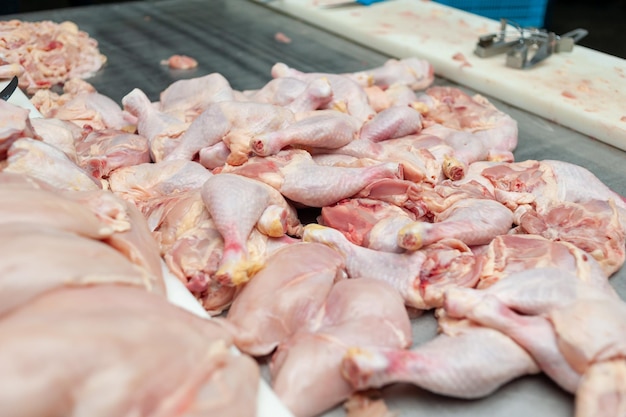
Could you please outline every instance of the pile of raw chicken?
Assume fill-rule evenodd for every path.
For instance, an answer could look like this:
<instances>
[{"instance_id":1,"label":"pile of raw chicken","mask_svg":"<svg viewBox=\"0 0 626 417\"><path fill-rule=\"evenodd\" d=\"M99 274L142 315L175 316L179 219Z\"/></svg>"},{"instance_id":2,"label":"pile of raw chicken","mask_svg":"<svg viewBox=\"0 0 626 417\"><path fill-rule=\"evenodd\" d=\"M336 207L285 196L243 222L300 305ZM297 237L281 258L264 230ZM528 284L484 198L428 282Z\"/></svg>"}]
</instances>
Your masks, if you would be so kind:
<instances>
[{"instance_id":1,"label":"pile of raw chicken","mask_svg":"<svg viewBox=\"0 0 626 417\"><path fill-rule=\"evenodd\" d=\"M626 203L585 168L558 161L512 161L517 141L517 123L479 95L470 96L455 87L432 87L433 73L430 63L417 59L389 60L384 66L350 74L304 73L280 63L271 68L272 80L255 91L235 91L220 73L174 82L153 103L140 89L130 90L119 105L82 80L70 80L61 95L44 89L31 99L45 117L29 119L26 111L0 101L0 211L3 256L0 315L0 403L9 416L147 416L254 415L259 368L249 357L270 358L271 388L296 417L317 416L361 391L401 382L456 398L483 398L517 377L543 372L575 398L577 416L620 416L626 411L626 305L607 282L625 260ZM205 321L168 303L161 268L177 277L215 319ZM416 346L412 342L410 315L417 311L434 310L441 331L433 340ZM385 415L385 406L355 397L345 405L350 416L372 407ZM234 345L245 355L229 354Z\"/></svg>"},{"instance_id":2,"label":"pile of raw chicken","mask_svg":"<svg viewBox=\"0 0 626 417\"><path fill-rule=\"evenodd\" d=\"M99 51L97 41L90 37L88 33L80 30L76 24L70 21L59 23L51 21L42 21L30 22L14 19L0 21L0 79L9 78L19 76L19 86L29 94L33 94L42 89L46 89L65 82L72 78L86 78L94 74L106 63L106 57Z\"/></svg>"}]
</instances>

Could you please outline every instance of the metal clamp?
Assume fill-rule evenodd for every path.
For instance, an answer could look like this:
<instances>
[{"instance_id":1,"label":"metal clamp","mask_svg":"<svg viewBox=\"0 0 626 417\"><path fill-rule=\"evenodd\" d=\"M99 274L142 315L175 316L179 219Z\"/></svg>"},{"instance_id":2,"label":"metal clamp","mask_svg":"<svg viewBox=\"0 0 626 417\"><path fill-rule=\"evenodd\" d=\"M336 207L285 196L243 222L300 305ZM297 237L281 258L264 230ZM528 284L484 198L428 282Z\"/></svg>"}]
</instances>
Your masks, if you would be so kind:
<instances>
[{"instance_id":1,"label":"metal clamp","mask_svg":"<svg viewBox=\"0 0 626 417\"><path fill-rule=\"evenodd\" d=\"M575 43L587 35L589 31L579 28L559 36L554 33L535 28L524 28L514 23L510 23L505 19L501 19L500 32L480 36L474 52L477 56L485 58L506 52L506 66L518 69L527 69L544 60L554 53L572 51ZM509 24L513 26L514 30L508 29Z\"/></svg>"}]
</instances>

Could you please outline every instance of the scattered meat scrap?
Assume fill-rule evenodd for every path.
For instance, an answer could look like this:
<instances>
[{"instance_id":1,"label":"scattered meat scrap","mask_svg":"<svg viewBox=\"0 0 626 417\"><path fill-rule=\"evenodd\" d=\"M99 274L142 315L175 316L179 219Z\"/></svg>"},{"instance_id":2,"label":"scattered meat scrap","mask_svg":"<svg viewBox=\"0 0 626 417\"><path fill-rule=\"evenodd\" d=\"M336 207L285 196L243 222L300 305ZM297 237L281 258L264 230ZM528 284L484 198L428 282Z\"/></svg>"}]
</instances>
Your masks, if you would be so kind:
<instances>
[{"instance_id":1,"label":"scattered meat scrap","mask_svg":"<svg viewBox=\"0 0 626 417\"><path fill-rule=\"evenodd\" d=\"M175 54L177 55L173 55L166 60L161 61L161 64L169 66L172 69L187 70L195 68L198 66L198 62L193 58L185 55L181 55Z\"/></svg>"},{"instance_id":2,"label":"scattered meat scrap","mask_svg":"<svg viewBox=\"0 0 626 417\"><path fill-rule=\"evenodd\" d=\"M274 37L274 39L278 42L288 44L292 42L291 38L288 37L288 36L281 32L277 32Z\"/></svg>"},{"instance_id":3,"label":"scattered meat scrap","mask_svg":"<svg viewBox=\"0 0 626 417\"><path fill-rule=\"evenodd\" d=\"M470 67L472 66L467 59L464 54L463 54L459 52L455 54L452 57L453 60L458 61L462 63L461 67Z\"/></svg>"}]
</instances>

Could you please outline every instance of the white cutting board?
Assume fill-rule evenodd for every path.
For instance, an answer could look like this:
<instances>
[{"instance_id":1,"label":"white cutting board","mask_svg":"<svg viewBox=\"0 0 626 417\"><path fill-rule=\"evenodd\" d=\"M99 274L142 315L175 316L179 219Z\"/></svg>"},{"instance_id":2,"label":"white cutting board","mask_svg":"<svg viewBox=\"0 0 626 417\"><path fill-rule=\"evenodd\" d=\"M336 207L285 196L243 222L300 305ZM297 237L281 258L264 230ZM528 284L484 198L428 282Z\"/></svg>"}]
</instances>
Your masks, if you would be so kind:
<instances>
[{"instance_id":1,"label":"white cutting board","mask_svg":"<svg viewBox=\"0 0 626 417\"><path fill-rule=\"evenodd\" d=\"M417 0L391 0L367 6L355 6L331 9L319 7L325 0L270 0L263 3L374 49L398 58L415 56L431 61L438 75L543 117L620 148L626 151L626 60L576 45L572 52L555 54L533 69L521 70L506 67L504 54L488 58L478 58L473 52L479 35L499 31L499 22L429 1ZM457 54L461 54L466 61L459 60Z\"/></svg>"}]
</instances>

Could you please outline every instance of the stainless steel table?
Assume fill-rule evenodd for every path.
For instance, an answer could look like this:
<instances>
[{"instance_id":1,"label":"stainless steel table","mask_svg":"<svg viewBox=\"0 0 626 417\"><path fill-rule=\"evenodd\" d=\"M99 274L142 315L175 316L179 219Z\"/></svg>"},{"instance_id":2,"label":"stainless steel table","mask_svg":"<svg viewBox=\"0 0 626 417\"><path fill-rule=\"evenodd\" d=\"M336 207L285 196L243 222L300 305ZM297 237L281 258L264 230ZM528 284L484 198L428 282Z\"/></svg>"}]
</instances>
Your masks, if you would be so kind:
<instances>
[{"instance_id":1,"label":"stainless steel table","mask_svg":"<svg viewBox=\"0 0 626 417\"><path fill-rule=\"evenodd\" d=\"M165 0L103 5L5 16L5 19L72 21L99 41L100 49L108 58L106 66L89 80L98 91L118 101L133 88L140 88L156 101L160 92L177 79L196 77L213 72L222 72L236 89L253 89L261 86L270 79L270 67L279 61L304 71L335 72L355 71L382 64L389 57L270 10L258 4L243 0ZM519 379L507 385L488 398L471 401L452 399L432 394L411 386L397 385L384 390L388 405L403 416L536 416L557 417L573 415L573 397L564 392L544 376L533 376ZM515 152L516 160L537 159L557 159L579 164L589 169L621 195L626 195L626 153L598 141L497 101L493 103L514 117L519 122L519 146ZM436 323L431 315L427 314L414 321L414 338L416 345L431 338L436 334ZM159 63L173 54L185 54L198 59L199 67L191 71L174 71ZM626 299L626 267L610 279L622 297ZM273 39L278 31L293 39L289 44L279 43ZM325 416L342 416L344 411L336 408ZM439 78L437 84L452 84Z\"/></svg>"}]
</instances>

